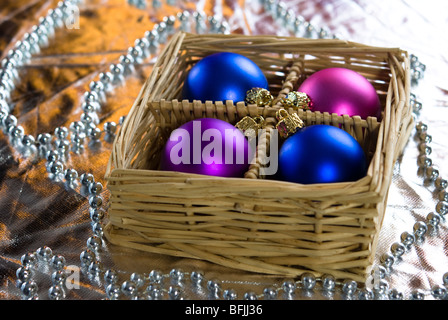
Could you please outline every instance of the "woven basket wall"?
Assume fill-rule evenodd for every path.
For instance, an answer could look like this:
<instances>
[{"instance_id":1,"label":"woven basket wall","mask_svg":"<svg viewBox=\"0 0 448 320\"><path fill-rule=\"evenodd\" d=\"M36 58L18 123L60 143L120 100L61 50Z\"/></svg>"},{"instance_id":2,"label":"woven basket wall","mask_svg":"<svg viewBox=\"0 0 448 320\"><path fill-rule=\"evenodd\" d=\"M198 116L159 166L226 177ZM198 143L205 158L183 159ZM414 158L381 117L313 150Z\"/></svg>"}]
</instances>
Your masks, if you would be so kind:
<instances>
[{"instance_id":1,"label":"woven basket wall","mask_svg":"<svg viewBox=\"0 0 448 320\"><path fill-rule=\"evenodd\" d=\"M116 138L106 176L111 194L109 222L104 234L111 243L144 251L205 260L228 267L272 275L297 276L306 271L319 275L329 273L338 278L351 278L358 281L365 281L374 258L376 244L383 219L394 165L408 138L413 125L409 101L410 92L409 61L407 53L397 48L380 48L339 40L314 40L268 36L220 35L196 35L179 32L175 35L160 56ZM376 88L382 104L382 119L353 117L299 110L298 114L307 125L324 123L338 126L352 135L362 146L369 160L368 174L363 178L353 182L304 185L279 181L260 175L260 163L253 164L243 178L223 178L158 170L161 152L171 132L186 121L206 117L216 118L235 124L245 116L264 116L272 129L276 125L275 113L278 109L280 99L293 90L310 74L328 67L343 67L357 71L367 78ZM245 103L181 101L182 83L189 69L202 58L212 53L223 51L237 52L251 59L264 71L275 99L273 107L259 107ZM269 130L257 146L259 154L268 153Z\"/></svg>"}]
</instances>

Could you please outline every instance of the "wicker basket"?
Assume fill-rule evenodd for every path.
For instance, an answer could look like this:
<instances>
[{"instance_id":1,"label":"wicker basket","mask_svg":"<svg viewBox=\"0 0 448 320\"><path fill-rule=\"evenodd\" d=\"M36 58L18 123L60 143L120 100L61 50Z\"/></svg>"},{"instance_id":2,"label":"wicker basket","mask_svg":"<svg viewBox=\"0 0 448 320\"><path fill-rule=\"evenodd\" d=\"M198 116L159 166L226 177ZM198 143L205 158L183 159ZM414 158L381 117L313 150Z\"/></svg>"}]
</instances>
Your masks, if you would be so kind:
<instances>
[{"instance_id":1,"label":"wicker basket","mask_svg":"<svg viewBox=\"0 0 448 320\"><path fill-rule=\"evenodd\" d=\"M309 271L318 276L329 273L336 277L365 281L374 258L376 245L385 210L394 164L404 147L413 126L409 101L410 93L409 60L406 52L396 48L380 48L339 40L314 40L269 36L219 35L196 35L185 33L177 33L163 51L116 138L106 176L111 196L108 225L104 233L111 243L144 251L209 261L224 266L258 273L285 276L296 276ZM205 117L219 118L233 124L246 116L263 116L271 127L276 126L275 114L279 107L279 101L312 73L328 67L344 67L357 71L369 79L379 94L382 105L382 119L341 116L301 110L297 111L306 125L323 123L338 126L352 135L361 143L370 162L367 175L355 182L304 185L280 181L260 176L260 163L252 164L244 178L224 178L158 170L161 151L171 131L189 120ZM180 101L183 80L190 67L204 56L220 51L230 51L240 53L251 59L264 71L275 99L272 107L260 107L243 103L219 102ZM260 141L258 153L268 152L269 130Z\"/></svg>"}]
</instances>

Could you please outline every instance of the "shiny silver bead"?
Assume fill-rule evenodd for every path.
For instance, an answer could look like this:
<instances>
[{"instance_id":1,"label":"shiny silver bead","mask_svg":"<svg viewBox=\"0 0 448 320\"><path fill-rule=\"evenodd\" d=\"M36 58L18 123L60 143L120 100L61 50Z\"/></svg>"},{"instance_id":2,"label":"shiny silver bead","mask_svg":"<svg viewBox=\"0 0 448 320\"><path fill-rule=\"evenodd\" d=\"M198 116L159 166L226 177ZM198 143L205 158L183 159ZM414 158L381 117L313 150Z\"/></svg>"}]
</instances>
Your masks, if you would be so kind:
<instances>
[{"instance_id":1,"label":"shiny silver bead","mask_svg":"<svg viewBox=\"0 0 448 320\"><path fill-rule=\"evenodd\" d=\"M37 283L33 280L32 279L30 280L25 282L21 284L20 289L23 294L27 297L30 298L38 294L38 287Z\"/></svg>"},{"instance_id":2,"label":"shiny silver bead","mask_svg":"<svg viewBox=\"0 0 448 320\"><path fill-rule=\"evenodd\" d=\"M393 289L389 291L388 296L390 300L403 300L403 293L397 290L397 289Z\"/></svg>"},{"instance_id":3,"label":"shiny silver bead","mask_svg":"<svg viewBox=\"0 0 448 320\"><path fill-rule=\"evenodd\" d=\"M121 289L122 293L129 297L130 297L134 296L137 292L137 288L136 284L132 281L128 280L129 281L124 281L121 287Z\"/></svg>"},{"instance_id":4,"label":"shiny silver bead","mask_svg":"<svg viewBox=\"0 0 448 320\"><path fill-rule=\"evenodd\" d=\"M208 289L210 293L217 295L221 288L221 284L220 284L219 280L214 279L207 281L207 289Z\"/></svg>"},{"instance_id":5,"label":"shiny silver bead","mask_svg":"<svg viewBox=\"0 0 448 320\"><path fill-rule=\"evenodd\" d=\"M304 273L303 275L302 273L301 280L302 288L305 290L313 290L316 284L316 279L314 275L310 273Z\"/></svg>"},{"instance_id":6,"label":"shiny silver bead","mask_svg":"<svg viewBox=\"0 0 448 320\"><path fill-rule=\"evenodd\" d=\"M68 137L69 133L68 129L65 127L57 127L54 132L54 133L57 138L57 139L62 140L66 139Z\"/></svg>"},{"instance_id":7,"label":"shiny silver bead","mask_svg":"<svg viewBox=\"0 0 448 320\"><path fill-rule=\"evenodd\" d=\"M396 242L391 245L391 252L394 257L398 258L402 256L406 251L406 247L401 243Z\"/></svg>"},{"instance_id":8,"label":"shiny silver bead","mask_svg":"<svg viewBox=\"0 0 448 320\"><path fill-rule=\"evenodd\" d=\"M434 298L442 300L446 298L447 296L447 288L443 286L437 285L436 285L431 288L431 293Z\"/></svg>"},{"instance_id":9,"label":"shiny silver bead","mask_svg":"<svg viewBox=\"0 0 448 320\"><path fill-rule=\"evenodd\" d=\"M100 195L103 189L103 187L101 183L99 182L91 182L89 186L89 193L93 195Z\"/></svg>"},{"instance_id":10,"label":"shiny silver bead","mask_svg":"<svg viewBox=\"0 0 448 320\"><path fill-rule=\"evenodd\" d=\"M54 255L51 259L50 264L53 269L58 270L62 270L65 268L66 264L66 259L61 255Z\"/></svg>"},{"instance_id":11,"label":"shiny silver bead","mask_svg":"<svg viewBox=\"0 0 448 320\"><path fill-rule=\"evenodd\" d=\"M163 273L158 270L152 270L149 274L149 281L152 283L161 283L163 279Z\"/></svg>"},{"instance_id":12,"label":"shiny silver bead","mask_svg":"<svg viewBox=\"0 0 448 320\"><path fill-rule=\"evenodd\" d=\"M420 121L420 122L417 123L415 127L418 133L427 131L428 127L426 124Z\"/></svg>"},{"instance_id":13,"label":"shiny silver bead","mask_svg":"<svg viewBox=\"0 0 448 320\"><path fill-rule=\"evenodd\" d=\"M101 81L103 83L105 91L109 91L113 82L114 76L111 72L103 72L99 74L99 81Z\"/></svg>"},{"instance_id":14,"label":"shiny silver bead","mask_svg":"<svg viewBox=\"0 0 448 320\"><path fill-rule=\"evenodd\" d=\"M98 127L94 127L96 128L90 128L88 131L88 135L90 139L95 140L99 140L101 136L102 132Z\"/></svg>"},{"instance_id":15,"label":"shiny silver bead","mask_svg":"<svg viewBox=\"0 0 448 320\"><path fill-rule=\"evenodd\" d=\"M118 63L119 64L112 64L110 67L110 71L113 77L112 79L112 83L115 84L121 83L123 80L123 76L125 72L125 68L122 64Z\"/></svg>"},{"instance_id":16,"label":"shiny silver bead","mask_svg":"<svg viewBox=\"0 0 448 320\"><path fill-rule=\"evenodd\" d=\"M380 258L381 265L382 264L383 264L385 268L389 268L392 267L392 266L395 261L395 260L394 256L388 253L384 253Z\"/></svg>"},{"instance_id":17,"label":"shiny silver bead","mask_svg":"<svg viewBox=\"0 0 448 320\"><path fill-rule=\"evenodd\" d=\"M116 271L111 269L109 269L105 271L104 276L104 280L107 285L111 284L115 284L118 283L119 277Z\"/></svg>"},{"instance_id":18,"label":"shiny silver bead","mask_svg":"<svg viewBox=\"0 0 448 320\"><path fill-rule=\"evenodd\" d=\"M441 190L438 194L438 200L442 202L448 202L448 192L445 190Z\"/></svg>"},{"instance_id":19,"label":"shiny silver bead","mask_svg":"<svg viewBox=\"0 0 448 320\"><path fill-rule=\"evenodd\" d=\"M389 290L389 286L387 282L383 280L381 280L374 284L374 293L379 296L382 296L386 294Z\"/></svg>"},{"instance_id":20,"label":"shiny silver bead","mask_svg":"<svg viewBox=\"0 0 448 320\"><path fill-rule=\"evenodd\" d=\"M418 147L418 151L419 149L421 155L430 155L432 152L432 148L425 143L419 143Z\"/></svg>"},{"instance_id":21,"label":"shiny silver bead","mask_svg":"<svg viewBox=\"0 0 448 320\"><path fill-rule=\"evenodd\" d=\"M31 147L31 146L35 145L35 138L31 135L24 135L21 141L23 146L27 147Z\"/></svg>"},{"instance_id":22,"label":"shiny silver bead","mask_svg":"<svg viewBox=\"0 0 448 320\"><path fill-rule=\"evenodd\" d=\"M244 295L244 300L249 300L253 301L254 300L258 300L258 298L255 292L246 292Z\"/></svg>"},{"instance_id":23,"label":"shiny silver bead","mask_svg":"<svg viewBox=\"0 0 448 320\"><path fill-rule=\"evenodd\" d=\"M413 227L414 235L417 237L415 238L420 238L424 237L428 229L427 224L421 221L419 221L415 223Z\"/></svg>"},{"instance_id":24,"label":"shiny silver bead","mask_svg":"<svg viewBox=\"0 0 448 320\"><path fill-rule=\"evenodd\" d=\"M126 116L121 116L119 119L119 125L123 125L124 122L126 118Z\"/></svg>"},{"instance_id":25,"label":"shiny silver bead","mask_svg":"<svg viewBox=\"0 0 448 320\"><path fill-rule=\"evenodd\" d=\"M361 289L358 294L358 299L361 300L372 300L374 299L374 295L373 291L369 288L365 287L366 288Z\"/></svg>"},{"instance_id":26,"label":"shiny silver bead","mask_svg":"<svg viewBox=\"0 0 448 320\"><path fill-rule=\"evenodd\" d=\"M102 241L99 237L95 236L92 236L87 239L87 246L90 250L94 251L98 251L101 249L102 245Z\"/></svg>"},{"instance_id":27,"label":"shiny silver bead","mask_svg":"<svg viewBox=\"0 0 448 320\"><path fill-rule=\"evenodd\" d=\"M2 124L5 128L9 128L9 127L17 125L17 119L14 115L8 114L3 119Z\"/></svg>"},{"instance_id":28,"label":"shiny silver bead","mask_svg":"<svg viewBox=\"0 0 448 320\"><path fill-rule=\"evenodd\" d=\"M21 140L23 138L24 134L24 128L21 126L12 126L9 130L10 134L13 139L16 139Z\"/></svg>"},{"instance_id":29,"label":"shiny silver bead","mask_svg":"<svg viewBox=\"0 0 448 320\"><path fill-rule=\"evenodd\" d=\"M437 189L446 189L448 186L448 180L445 179L441 177L438 177L435 181L434 183Z\"/></svg>"},{"instance_id":30,"label":"shiny silver bead","mask_svg":"<svg viewBox=\"0 0 448 320\"><path fill-rule=\"evenodd\" d=\"M158 42L163 44L164 43L166 42L167 38L167 27L166 23L162 21L158 24L155 24L154 27L158 34Z\"/></svg>"},{"instance_id":31,"label":"shiny silver bead","mask_svg":"<svg viewBox=\"0 0 448 320\"><path fill-rule=\"evenodd\" d=\"M291 280L287 280L282 283L282 289L287 295L291 295L294 294L294 293L297 288L297 286L295 282Z\"/></svg>"},{"instance_id":32,"label":"shiny silver bead","mask_svg":"<svg viewBox=\"0 0 448 320\"><path fill-rule=\"evenodd\" d=\"M132 58L132 63L136 64L140 64L143 62L143 58L145 55L141 47L138 46L128 47L128 53L127 55Z\"/></svg>"},{"instance_id":33,"label":"shiny silver bead","mask_svg":"<svg viewBox=\"0 0 448 320\"><path fill-rule=\"evenodd\" d=\"M425 298L425 294L422 290L418 289L416 289L412 291L409 297L410 300L424 300Z\"/></svg>"},{"instance_id":34,"label":"shiny silver bead","mask_svg":"<svg viewBox=\"0 0 448 320\"><path fill-rule=\"evenodd\" d=\"M182 295L181 292L181 290L179 286L170 286L168 289L168 294L171 300L180 300Z\"/></svg>"},{"instance_id":35,"label":"shiny silver bead","mask_svg":"<svg viewBox=\"0 0 448 320\"><path fill-rule=\"evenodd\" d=\"M237 298L237 292L233 289L225 289L223 293L223 298L226 300L236 300Z\"/></svg>"},{"instance_id":36,"label":"shiny silver bead","mask_svg":"<svg viewBox=\"0 0 448 320\"><path fill-rule=\"evenodd\" d=\"M183 280L184 276L184 274L182 270L178 269L172 269L170 272L170 276L171 280L175 282L179 282Z\"/></svg>"},{"instance_id":37,"label":"shiny silver bead","mask_svg":"<svg viewBox=\"0 0 448 320\"><path fill-rule=\"evenodd\" d=\"M84 133L85 129L83 122L79 121L75 121L70 124L69 128L73 135L74 134L79 134Z\"/></svg>"},{"instance_id":38,"label":"shiny silver bead","mask_svg":"<svg viewBox=\"0 0 448 320\"><path fill-rule=\"evenodd\" d=\"M446 273L442 276L442 278L444 286L448 287L448 272Z\"/></svg>"},{"instance_id":39,"label":"shiny silver bead","mask_svg":"<svg viewBox=\"0 0 448 320\"><path fill-rule=\"evenodd\" d=\"M115 283L110 283L112 284L107 285L106 290L106 296L111 300L117 300L120 298L121 292L121 286Z\"/></svg>"},{"instance_id":40,"label":"shiny silver bead","mask_svg":"<svg viewBox=\"0 0 448 320\"><path fill-rule=\"evenodd\" d=\"M94 220L94 223L92 225L92 231L94 235L99 237L103 237L104 233L104 229L102 223L100 221L96 222Z\"/></svg>"},{"instance_id":41,"label":"shiny silver bead","mask_svg":"<svg viewBox=\"0 0 448 320\"><path fill-rule=\"evenodd\" d=\"M22 266L16 270L16 275L17 279L21 282L25 282L30 280L32 278L33 274L31 269L27 266Z\"/></svg>"},{"instance_id":42,"label":"shiny silver bead","mask_svg":"<svg viewBox=\"0 0 448 320\"><path fill-rule=\"evenodd\" d=\"M51 174L55 175L62 174L64 169L62 162L58 161L53 161L49 163L48 169Z\"/></svg>"},{"instance_id":43,"label":"shiny silver bead","mask_svg":"<svg viewBox=\"0 0 448 320\"><path fill-rule=\"evenodd\" d=\"M100 98L97 92L93 91L88 91L84 93L83 98L84 102L86 103L99 104L100 102Z\"/></svg>"},{"instance_id":44,"label":"shiny silver bead","mask_svg":"<svg viewBox=\"0 0 448 320\"><path fill-rule=\"evenodd\" d=\"M93 182L94 182L94 177L92 174L88 173L85 173L80 176L80 180L81 184L87 187Z\"/></svg>"},{"instance_id":45,"label":"shiny silver bead","mask_svg":"<svg viewBox=\"0 0 448 320\"><path fill-rule=\"evenodd\" d=\"M52 249L46 246L44 246L37 249L36 254L39 260L46 262L49 262L51 259L53 255Z\"/></svg>"},{"instance_id":46,"label":"shiny silver bead","mask_svg":"<svg viewBox=\"0 0 448 320\"><path fill-rule=\"evenodd\" d=\"M421 141L425 143L427 143L427 144L432 142L432 136L430 135L426 132L420 132L418 135L418 136L420 140Z\"/></svg>"},{"instance_id":47,"label":"shiny silver bead","mask_svg":"<svg viewBox=\"0 0 448 320\"><path fill-rule=\"evenodd\" d=\"M55 285L65 285L65 283L67 278L67 274L62 270L57 270L53 272L51 276L52 283Z\"/></svg>"},{"instance_id":48,"label":"shiny silver bead","mask_svg":"<svg viewBox=\"0 0 448 320\"><path fill-rule=\"evenodd\" d=\"M204 280L204 276L202 272L196 271L192 271L194 272L191 272L190 278L194 285L199 286L203 281Z\"/></svg>"},{"instance_id":49,"label":"shiny silver bead","mask_svg":"<svg viewBox=\"0 0 448 320\"><path fill-rule=\"evenodd\" d=\"M322 286L323 290L328 292L330 291L334 291L336 286L336 281L333 275L324 275L322 278Z\"/></svg>"},{"instance_id":50,"label":"shiny silver bead","mask_svg":"<svg viewBox=\"0 0 448 320\"><path fill-rule=\"evenodd\" d=\"M21 262L22 266L26 267L33 268L37 265L38 261L36 256L35 253L30 252L21 256Z\"/></svg>"},{"instance_id":51,"label":"shiny silver bead","mask_svg":"<svg viewBox=\"0 0 448 320\"><path fill-rule=\"evenodd\" d=\"M101 207L103 203L102 197L95 195L89 197L89 204L92 209L97 209Z\"/></svg>"},{"instance_id":52,"label":"shiny silver bead","mask_svg":"<svg viewBox=\"0 0 448 320\"><path fill-rule=\"evenodd\" d=\"M444 201L439 201L436 206L436 212L442 216L443 216L447 215L448 211L448 202Z\"/></svg>"},{"instance_id":53,"label":"shiny silver bead","mask_svg":"<svg viewBox=\"0 0 448 320\"><path fill-rule=\"evenodd\" d=\"M278 294L277 290L273 287L267 287L263 289L263 294L265 299L268 300L273 300L277 298Z\"/></svg>"},{"instance_id":54,"label":"shiny silver bead","mask_svg":"<svg viewBox=\"0 0 448 320\"><path fill-rule=\"evenodd\" d=\"M133 66L135 62L134 58L129 54L125 54L127 55L122 55L119 57L119 61L122 66L123 64L124 69L124 73L122 74L127 75L132 74L134 71L134 66Z\"/></svg>"},{"instance_id":55,"label":"shiny silver bead","mask_svg":"<svg viewBox=\"0 0 448 320\"><path fill-rule=\"evenodd\" d=\"M100 261L96 260L90 263L88 267L88 273L92 276L96 277L100 275L103 271L103 265Z\"/></svg>"},{"instance_id":56,"label":"shiny silver bead","mask_svg":"<svg viewBox=\"0 0 448 320\"><path fill-rule=\"evenodd\" d=\"M52 138L50 134L46 133L42 133L37 136L37 141L40 145L45 146L50 144Z\"/></svg>"},{"instance_id":57,"label":"shiny silver bead","mask_svg":"<svg viewBox=\"0 0 448 320\"><path fill-rule=\"evenodd\" d=\"M117 127L116 123L114 122L106 122L104 125L104 131L108 134L115 134Z\"/></svg>"},{"instance_id":58,"label":"shiny silver bead","mask_svg":"<svg viewBox=\"0 0 448 320\"><path fill-rule=\"evenodd\" d=\"M439 225L441 218L438 214L434 212L431 212L427 215L426 220L427 224L433 227L433 228L437 228Z\"/></svg>"},{"instance_id":59,"label":"shiny silver bead","mask_svg":"<svg viewBox=\"0 0 448 320\"><path fill-rule=\"evenodd\" d=\"M90 209L90 219L94 222L99 222L103 220L104 216L104 211L100 209L96 208L97 209Z\"/></svg>"},{"instance_id":60,"label":"shiny silver bead","mask_svg":"<svg viewBox=\"0 0 448 320\"><path fill-rule=\"evenodd\" d=\"M81 108L84 112L85 113L89 114L92 113L99 111L100 111L101 107L99 103L95 101L87 101L89 102L84 101L81 105Z\"/></svg>"},{"instance_id":61,"label":"shiny silver bead","mask_svg":"<svg viewBox=\"0 0 448 320\"><path fill-rule=\"evenodd\" d=\"M345 295L349 296L354 294L356 292L357 288L357 282L352 280L344 280L342 286L342 291Z\"/></svg>"},{"instance_id":62,"label":"shiny silver bead","mask_svg":"<svg viewBox=\"0 0 448 320\"><path fill-rule=\"evenodd\" d=\"M78 177L78 174L76 170L72 169L66 169L64 173L64 177L66 180L66 181L71 183L75 181Z\"/></svg>"},{"instance_id":63,"label":"shiny silver bead","mask_svg":"<svg viewBox=\"0 0 448 320\"><path fill-rule=\"evenodd\" d=\"M139 288L143 286L145 281L144 276L138 273L132 273L130 277L130 281L134 282L135 283L137 288Z\"/></svg>"},{"instance_id":64,"label":"shiny silver bead","mask_svg":"<svg viewBox=\"0 0 448 320\"><path fill-rule=\"evenodd\" d=\"M81 264L84 266L88 266L89 265L94 261L95 261L96 257L95 253L92 250L88 249L81 252L80 257Z\"/></svg>"},{"instance_id":65,"label":"shiny silver bead","mask_svg":"<svg viewBox=\"0 0 448 320\"><path fill-rule=\"evenodd\" d=\"M407 232L403 232L400 237L401 242L407 247L408 247L412 246L415 242L415 237L414 235Z\"/></svg>"},{"instance_id":66,"label":"shiny silver bead","mask_svg":"<svg viewBox=\"0 0 448 320\"><path fill-rule=\"evenodd\" d=\"M68 154L68 153L70 149L70 142L67 140L57 140L55 143L55 145L56 149L59 154L64 155Z\"/></svg>"},{"instance_id":67,"label":"shiny silver bead","mask_svg":"<svg viewBox=\"0 0 448 320\"><path fill-rule=\"evenodd\" d=\"M150 44L147 38L143 37L135 40L134 44L136 48L140 48L142 58L145 58L149 56L149 50Z\"/></svg>"},{"instance_id":68,"label":"shiny silver bead","mask_svg":"<svg viewBox=\"0 0 448 320\"><path fill-rule=\"evenodd\" d=\"M162 298L163 293L161 288L159 284L152 284L148 285L145 291L149 299L153 300L157 300Z\"/></svg>"},{"instance_id":69,"label":"shiny silver bead","mask_svg":"<svg viewBox=\"0 0 448 320\"><path fill-rule=\"evenodd\" d=\"M430 167L427 167L425 173L427 178L431 181L435 181L439 175L439 170L438 170L432 166L428 166Z\"/></svg>"}]
</instances>

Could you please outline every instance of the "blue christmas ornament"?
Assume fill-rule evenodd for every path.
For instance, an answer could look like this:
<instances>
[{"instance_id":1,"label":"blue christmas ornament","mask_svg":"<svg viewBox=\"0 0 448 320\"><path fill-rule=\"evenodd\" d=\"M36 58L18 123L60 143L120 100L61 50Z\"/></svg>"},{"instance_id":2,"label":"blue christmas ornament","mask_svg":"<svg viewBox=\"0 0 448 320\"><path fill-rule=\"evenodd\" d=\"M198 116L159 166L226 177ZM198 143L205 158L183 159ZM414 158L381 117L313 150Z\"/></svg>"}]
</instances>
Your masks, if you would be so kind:
<instances>
[{"instance_id":1,"label":"blue christmas ornament","mask_svg":"<svg viewBox=\"0 0 448 320\"><path fill-rule=\"evenodd\" d=\"M195 64L189 72L184 82L182 94L182 99L192 100L209 101L222 101L231 100L235 102L244 101L246 96L246 92L255 87L266 89L268 88L268 83L266 78L262 71L253 61L242 55L229 52L221 52L210 55L204 58Z\"/></svg>"},{"instance_id":2,"label":"blue christmas ornament","mask_svg":"<svg viewBox=\"0 0 448 320\"><path fill-rule=\"evenodd\" d=\"M313 125L302 129L287 139L280 148L279 155L279 177L281 180L304 184L346 182L355 181L365 176L367 169L367 161L363 150L358 142L349 134L343 130L333 126L327 125Z\"/></svg>"}]
</instances>

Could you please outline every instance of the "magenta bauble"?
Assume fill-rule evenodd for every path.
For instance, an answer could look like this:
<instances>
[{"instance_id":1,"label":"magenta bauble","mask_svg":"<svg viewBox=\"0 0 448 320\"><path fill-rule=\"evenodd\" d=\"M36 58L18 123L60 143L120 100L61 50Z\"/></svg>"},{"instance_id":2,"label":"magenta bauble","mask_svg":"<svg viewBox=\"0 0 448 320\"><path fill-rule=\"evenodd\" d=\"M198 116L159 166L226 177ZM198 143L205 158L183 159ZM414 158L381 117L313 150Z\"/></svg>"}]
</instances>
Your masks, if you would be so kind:
<instances>
[{"instance_id":1,"label":"magenta bauble","mask_svg":"<svg viewBox=\"0 0 448 320\"><path fill-rule=\"evenodd\" d=\"M184 124L172 132L162 152L161 165L161 170L225 177L243 177L248 168L253 157L253 148L244 134L232 125L222 120L211 118L203 118L190 121Z\"/></svg>"},{"instance_id":2,"label":"magenta bauble","mask_svg":"<svg viewBox=\"0 0 448 320\"><path fill-rule=\"evenodd\" d=\"M371 83L363 76L357 72L344 68L327 68L314 73L307 78L299 87L298 91L306 93L311 100L310 108L314 111L333 113L340 115L359 116L364 119L370 116L380 119L381 115L381 104L377 92Z\"/></svg>"}]
</instances>

